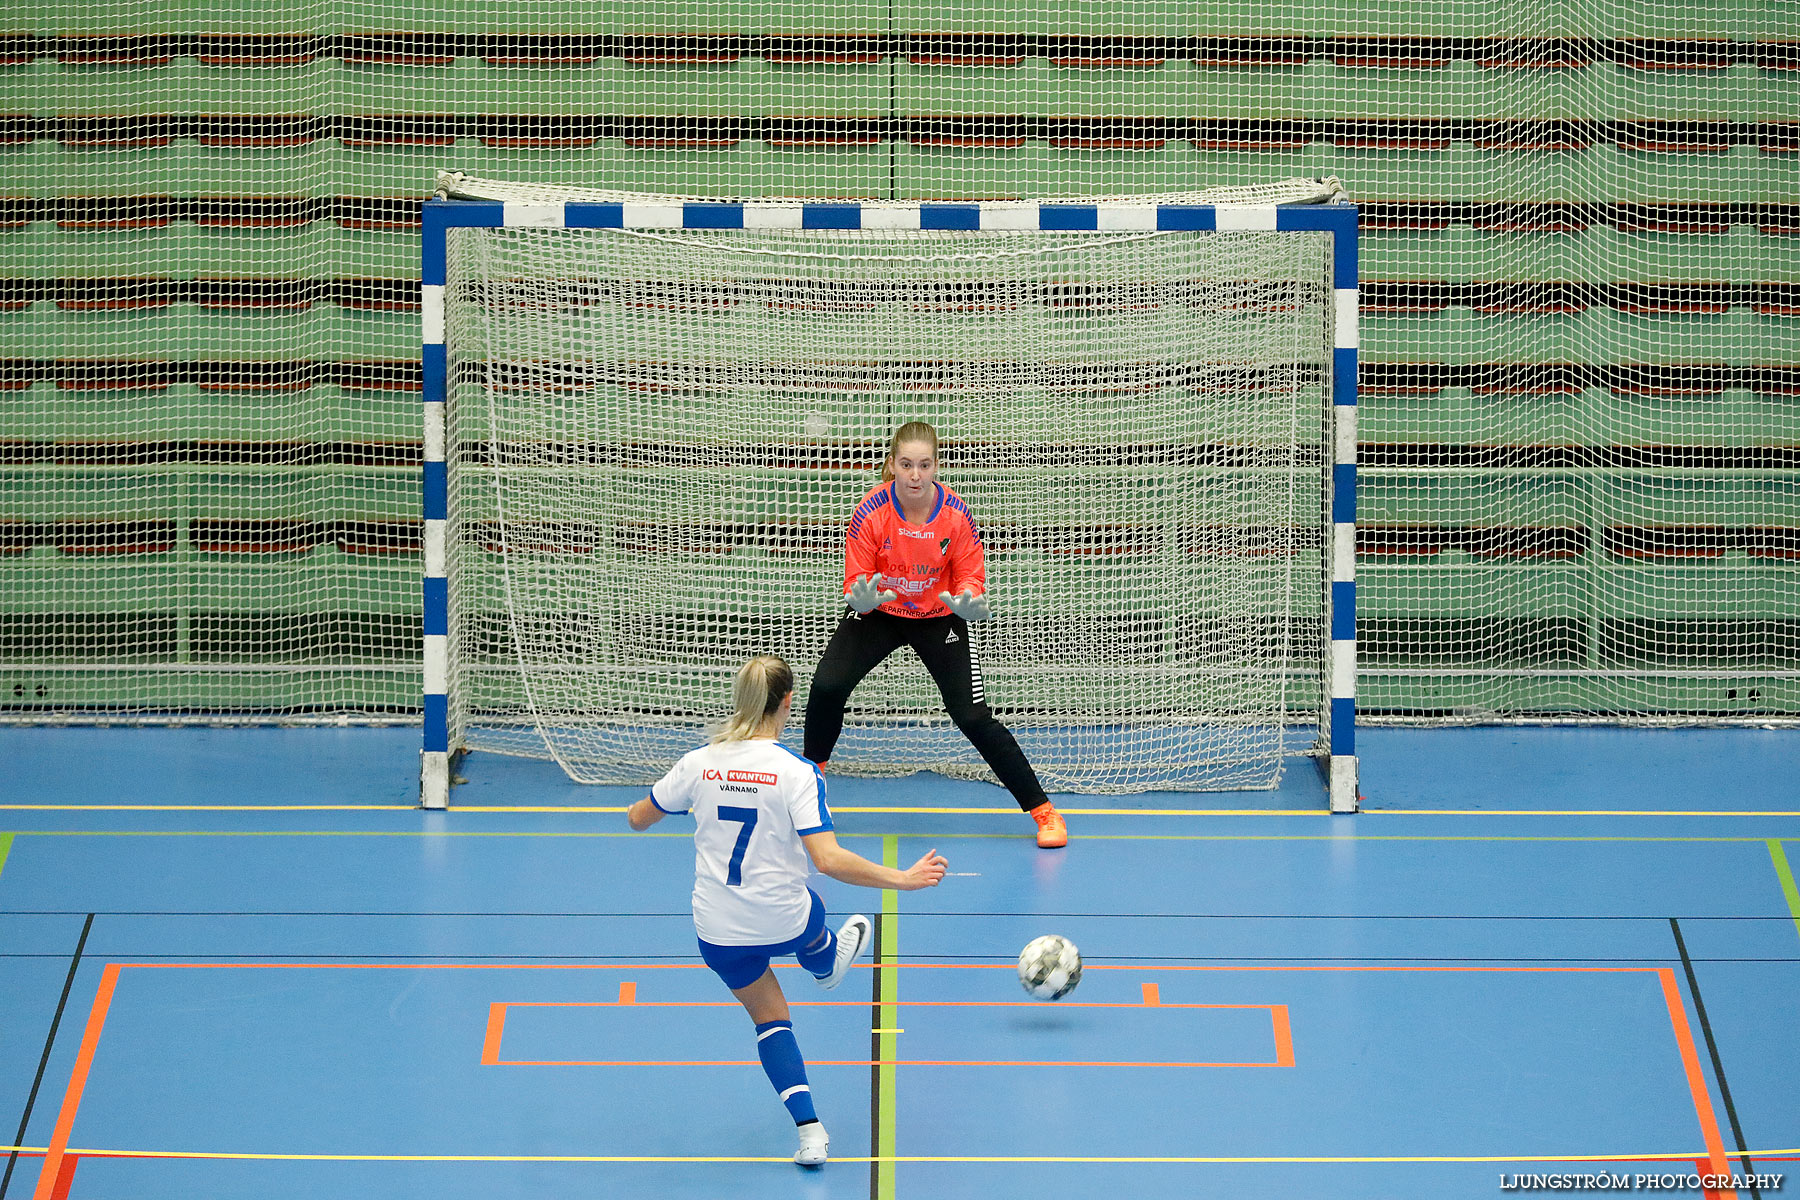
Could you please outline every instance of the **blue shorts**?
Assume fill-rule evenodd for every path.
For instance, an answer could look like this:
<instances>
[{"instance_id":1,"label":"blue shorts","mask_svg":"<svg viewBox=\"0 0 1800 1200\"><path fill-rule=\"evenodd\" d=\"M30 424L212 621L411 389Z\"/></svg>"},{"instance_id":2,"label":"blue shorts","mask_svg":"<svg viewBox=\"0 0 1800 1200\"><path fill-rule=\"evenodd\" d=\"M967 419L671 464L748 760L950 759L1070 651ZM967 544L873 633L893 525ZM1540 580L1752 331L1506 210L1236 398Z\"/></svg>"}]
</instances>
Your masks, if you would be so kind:
<instances>
[{"instance_id":1,"label":"blue shorts","mask_svg":"<svg viewBox=\"0 0 1800 1200\"><path fill-rule=\"evenodd\" d=\"M719 975L729 989L736 990L756 982L769 968L771 959L796 953L810 946L824 934L826 913L822 899L809 888L811 903L807 924L799 935L782 943L755 945L719 945L697 938L701 955L706 964Z\"/></svg>"}]
</instances>

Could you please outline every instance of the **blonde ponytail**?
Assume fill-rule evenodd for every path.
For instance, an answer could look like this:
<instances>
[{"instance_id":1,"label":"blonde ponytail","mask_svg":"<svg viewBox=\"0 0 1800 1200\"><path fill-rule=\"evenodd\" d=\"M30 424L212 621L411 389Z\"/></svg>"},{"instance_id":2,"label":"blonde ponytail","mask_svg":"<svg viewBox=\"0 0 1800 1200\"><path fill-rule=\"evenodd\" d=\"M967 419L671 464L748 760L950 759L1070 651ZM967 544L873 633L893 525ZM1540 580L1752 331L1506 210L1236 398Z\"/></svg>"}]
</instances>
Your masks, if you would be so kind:
<instances>
[{"instance_id":1,"label":"blonde ponytail","mask_svg":"<svg viewBox=\"0 0 1800 1200\"><path fill-rule=\"evenodd\" d=\"M894 462L901 445L918 442L928 443L935 458L939 453L939 439L935 428L927 422L913 421L902 425L894 433L882 466L881 478L884 483L894 480Z\"/></svg>"},{"instance_id":2,"label":"blonde ponytail","mask_svg":"<svg viewBox=\"0 0 1800 1200\"><path fill-rule=\"evenodd\" d=\"M754 738L793 690L793 671L780 656L762 655L750 660L737 672L733 686L733 713L713 734L710 741L714 744Z\"/></svg>"}]
</instances>

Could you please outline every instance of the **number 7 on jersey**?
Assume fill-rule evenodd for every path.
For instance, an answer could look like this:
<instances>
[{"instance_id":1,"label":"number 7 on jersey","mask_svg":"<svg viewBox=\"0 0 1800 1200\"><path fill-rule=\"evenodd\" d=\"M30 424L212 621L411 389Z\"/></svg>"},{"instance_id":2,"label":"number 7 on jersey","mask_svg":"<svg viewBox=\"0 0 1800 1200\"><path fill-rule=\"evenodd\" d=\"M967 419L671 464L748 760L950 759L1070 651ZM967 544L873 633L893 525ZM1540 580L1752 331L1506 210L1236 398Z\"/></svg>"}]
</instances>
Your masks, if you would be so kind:
<instances>
[{"instance_id":1,"label":"number 7 on jersey","mask_svg":"<svg viewBox=\"0 0 1800 1200\"><path fill-rule=\"evenodd\" d=\"M742 880L741 868L758 814L756 809L731 806L721 806L717 809L719 820L741 822L743 827L736 839L729 862L726 882L730 886L741 886Z\"/></svg>"}]
</instances>

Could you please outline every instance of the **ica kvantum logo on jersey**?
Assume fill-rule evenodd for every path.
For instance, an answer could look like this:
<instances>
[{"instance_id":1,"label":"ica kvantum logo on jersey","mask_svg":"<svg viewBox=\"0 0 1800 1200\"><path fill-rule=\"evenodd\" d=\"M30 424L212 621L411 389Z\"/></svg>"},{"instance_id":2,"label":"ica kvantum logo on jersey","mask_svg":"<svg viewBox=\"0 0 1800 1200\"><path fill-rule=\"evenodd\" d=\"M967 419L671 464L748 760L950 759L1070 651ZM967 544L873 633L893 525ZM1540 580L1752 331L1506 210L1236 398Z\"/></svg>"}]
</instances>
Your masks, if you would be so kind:
<instances>
[{"instance_id":1,"label":"ica kvantum logo on jersey","mask_svg":"<svg viewBox=\"0 0 1800 1200\"><path fill-rule=\"evenodd\" d=\"M702 779L710 781L718 781L725 780L737 783L748 783L775 786L779 779L772 773L736 770L720 771L711 767L702 771Z\"/></svg>"}]
</instances>

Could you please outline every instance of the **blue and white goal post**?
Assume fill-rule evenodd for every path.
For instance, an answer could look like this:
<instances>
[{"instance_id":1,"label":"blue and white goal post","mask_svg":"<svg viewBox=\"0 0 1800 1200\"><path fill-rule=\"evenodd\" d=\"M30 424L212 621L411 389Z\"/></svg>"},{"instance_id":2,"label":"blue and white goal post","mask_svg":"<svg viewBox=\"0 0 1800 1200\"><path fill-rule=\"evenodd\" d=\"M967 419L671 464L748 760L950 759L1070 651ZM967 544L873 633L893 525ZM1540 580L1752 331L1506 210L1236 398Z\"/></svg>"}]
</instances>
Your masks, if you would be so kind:
<instances>
[{"instance_id":1,"label":"blue and white goal post","mask_svg":"<svg viewBox=\"0 0 1800 1200\"><path fill-rule=\"evenodd\" d=\"M630 199L556 199L549 189L523 187L523 199L435 199L424 203L422 269L423 535L423 733L420 803L427 809L447 809L454 765L467 746L452 716L451 602L446 539L452 487L447 468L446 413L450 353L446 345L447 246L453 229L512 229L729 230L736 229L1033 231L1108 234L1132 231L1204 234L1261 230L1328 239L1333 341L1326 363L1323 520L1326 563L1321 571L1326 640L1317 760L1323 772L1332 813L1356 812L1360 799L1355 736L1357 680L1355 551L1357 495L1358 211L1351 203L1203 204L1121 200L1036 202L815 202L798 199L731 202L657 197Z\"/></svg>"}]
</instances>

